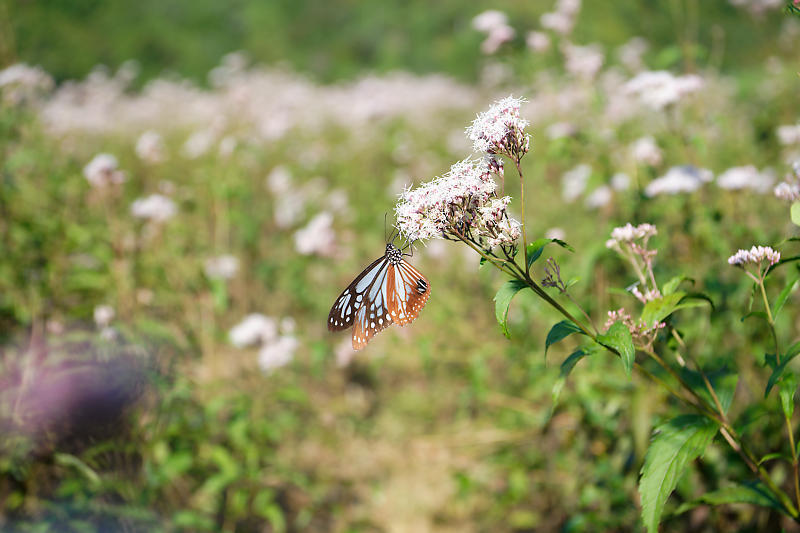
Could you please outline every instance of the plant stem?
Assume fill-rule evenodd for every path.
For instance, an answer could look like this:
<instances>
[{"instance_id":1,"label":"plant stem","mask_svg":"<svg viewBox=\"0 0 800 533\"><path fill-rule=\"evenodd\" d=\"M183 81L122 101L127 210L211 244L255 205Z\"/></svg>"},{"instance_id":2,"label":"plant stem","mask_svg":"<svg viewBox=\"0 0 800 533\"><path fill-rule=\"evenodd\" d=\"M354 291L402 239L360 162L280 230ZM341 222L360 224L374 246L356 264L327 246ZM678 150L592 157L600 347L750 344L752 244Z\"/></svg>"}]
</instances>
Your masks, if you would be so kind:
<instances>
[{"instance_id":1,"label":"plant stem","mask_svg":"<svg viewBox=\"0 0 800 533\"><path fill-rule=\"evenodd\" d=\"M522 171L520 162L521 160L521 156L516 156L514 160L520 180L520 192L522 235L525 266L525 274L529 274L530 267L528 260L528 253L527 249L528 243L526 235L525 212L524 189L524 176Z\"/></svg>"}]
</instances>

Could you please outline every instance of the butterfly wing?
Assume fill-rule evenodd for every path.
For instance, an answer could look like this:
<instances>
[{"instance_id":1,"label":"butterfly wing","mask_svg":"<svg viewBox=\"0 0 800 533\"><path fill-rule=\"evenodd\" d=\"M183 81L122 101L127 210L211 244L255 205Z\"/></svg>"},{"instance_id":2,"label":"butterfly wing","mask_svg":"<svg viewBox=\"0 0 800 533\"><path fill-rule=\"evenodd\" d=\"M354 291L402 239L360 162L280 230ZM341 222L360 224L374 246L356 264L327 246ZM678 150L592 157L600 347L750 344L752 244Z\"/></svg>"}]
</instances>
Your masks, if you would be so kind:
<instances>
[{"instance_id":1,"label":"butterfly wing","mask_svg":"<svg viewBox=\"0 0 800 533\"><path fill-rule=\"evenodd\" d=\"M385 257L380 257L362 271L339 296L330 311L327 324L330 331L341 331L353 326L356 313L363 303L367 288L374 282L381 270L388 262Z\"/></svg>"},{"instance_id":2,"label":"butterfly wing","mask_svg":"<svg viewBox=\"0 0 800 533\"><path fill-rule=\"evenodd\" d=\"M389 314L393 320L402 326L409 324L418 317L420 312L426 303L430 295L430 285L427 279L415 268L403 259L396 266L391 264L387 275L387 297Z\"/></svg>"},{"instance_id":3,"label":"butterfly wing","mask_svg":"<svg viewBox=\"0 0 800 533\"><path fill-rule=\"evenodd\" d=\"M387 293L385 285L387 273L392 266L384 256L371 264L343 291L330 311L328 321L328 328L332 331L339 331L354 326L352 340L352 345L355 350L363 348L375 334L389 326L393 322L387 310L386 299Z\"/></svg>"}]
</instances>

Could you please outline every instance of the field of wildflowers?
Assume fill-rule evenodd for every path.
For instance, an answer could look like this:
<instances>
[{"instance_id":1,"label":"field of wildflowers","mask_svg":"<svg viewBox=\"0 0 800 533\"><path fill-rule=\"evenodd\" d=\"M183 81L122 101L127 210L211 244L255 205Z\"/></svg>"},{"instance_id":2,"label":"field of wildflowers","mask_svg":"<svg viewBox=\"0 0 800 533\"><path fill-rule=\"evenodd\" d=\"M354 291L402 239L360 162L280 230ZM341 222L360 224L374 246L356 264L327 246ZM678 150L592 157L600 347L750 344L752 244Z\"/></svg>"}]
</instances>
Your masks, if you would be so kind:
<instances>
[{"instance_id":1,"label":"field of wildflowers","mask_svg":"<svg viewBox=\"0 0 800 533\"><path fill-rule=\"evenodd\" d=\"M386 3L382 16L367 5L327 44L309 31L340 19L308 2L245 9L238 20L224 15L204 54L191 45L218 13L211 3L181 4L194 25L176 22L173 41L149 40L160 27L143 13L139 41L123 2L91 7L0 4L0 79L0 528L4 531L301 531L341 532L552 531L800 531L800 471L794 407L800 349L800 234L799 9L791 2L772 0L621 2L609 10L578 0L464 6L443 2L434 8ZM395 232L431 293L413 324L386 328L356 352L350 331L330 333L326 322L339 293L383 251ZM260 21L276 30L271 44L246 32ZM53 37L69 37L82 53L51 47ZM47 15L62 22L51 34L33 27ZM392 13L404 20L391 33L378 31ZM93 34L102 21L121 31Z\"/></svg>"}]
</instances>

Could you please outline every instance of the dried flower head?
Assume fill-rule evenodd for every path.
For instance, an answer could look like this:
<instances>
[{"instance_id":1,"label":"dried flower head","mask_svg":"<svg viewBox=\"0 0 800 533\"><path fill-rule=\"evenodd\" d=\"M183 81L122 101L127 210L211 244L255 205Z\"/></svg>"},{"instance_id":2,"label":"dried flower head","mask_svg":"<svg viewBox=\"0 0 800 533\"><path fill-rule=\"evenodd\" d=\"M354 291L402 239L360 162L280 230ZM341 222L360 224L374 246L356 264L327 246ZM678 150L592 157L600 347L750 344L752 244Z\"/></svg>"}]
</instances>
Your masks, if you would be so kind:
<instances>
[{"instance_id":1,"label":"dried flower head","mask_svg":"<svg viewBox=\"0 0 800 533\"><path fill-rule=\"evenodd\" d=\"M519 158L530 150L530 136L523 131L528 124L528 121L520 117L520 106L526 100L509 96L493 104L487 111L480 114L466 130L467 137L472 141L474 151L492 154L503 154L515 159Z\"/></svg>"}]
</instances>

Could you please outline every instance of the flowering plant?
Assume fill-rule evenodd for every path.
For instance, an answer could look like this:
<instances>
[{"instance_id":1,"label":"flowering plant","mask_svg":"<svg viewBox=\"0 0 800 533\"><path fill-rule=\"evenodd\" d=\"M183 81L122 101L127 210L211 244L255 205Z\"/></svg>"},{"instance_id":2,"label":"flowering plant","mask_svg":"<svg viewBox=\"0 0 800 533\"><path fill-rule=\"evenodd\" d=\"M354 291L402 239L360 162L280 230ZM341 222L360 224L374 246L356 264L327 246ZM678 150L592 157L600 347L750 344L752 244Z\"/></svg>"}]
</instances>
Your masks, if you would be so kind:
<instances>
[{"instance_id":1,"label":"flowering plant","mask_svg":"<svg viewBox=\"0 0 800 533\"><path fill-rule=\"evenodd\" d=\"M605 245L632 268L637 281L626 290L638 301L638 311L622 308L608 311L605 325L597 327L588 313L573 297L556 260L550 256L537 274L537 263L547 245L555 244L574 252L568 243L556 238L527 239L525 221L523 158L530 150L530 137L525 131L528 122L519 115L523 99L508 97L495 103L487 112L480 114L466 132L480 158L459 161L443 176L402 193L396 208L398 230L409 240L447 239L464 242L481 256L481 264L490 264L509 277L494 297L496 317L505 335L509 336L507 322L510 305L517 292L530 290L564 317L546 335L545 350L573 334L582 336L583 343L562 362L552 395L555 403L569 374L583 358L610 354L619 358L628 377L636 371L679 401L685 412L657 426L643 463L639 485L643 521L648 531L657 531L668 498L694 460L700 458L717 436L736 454L753 475L730 487L721 487L681 506L680 513L700 504L747 503L769 507L800 523L800 470L792 420L797 379L787 364L800 353L800 342L785 347L775 323L800 275L790 275L777 298L770 302L767 286L778 267L800 260L800 256L782 259L779 252L765 245L738 251L727 260L731 266L741 268L753 283L753 294L759 292L763 310L752 310L745 317L760 318L770 332L775 352L763 358L769 374L764 387L765 399L775 387L781 400L777 414L784 419L788 438L789 455L772 450L760 457L730 412L739 376L739 368L707 369L678 329L675 315L683 309L714 306L707 295L681 288L692 279L681 275L665 282L658 279L653 268L658 251L650 245L658 230L653 224L628 224L614 229ZM512 162L520 179L520 223L509 214L512 198L503 195L504 158ZM763 463L782 458L792 467L789 481L778 480Z\"/></svg>"}]
</instances>

